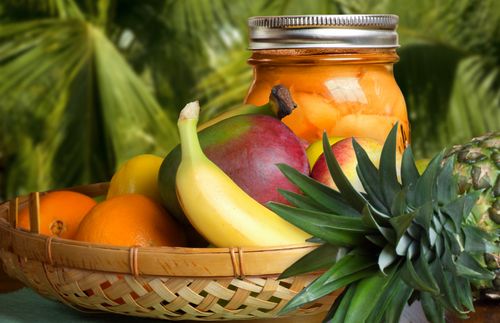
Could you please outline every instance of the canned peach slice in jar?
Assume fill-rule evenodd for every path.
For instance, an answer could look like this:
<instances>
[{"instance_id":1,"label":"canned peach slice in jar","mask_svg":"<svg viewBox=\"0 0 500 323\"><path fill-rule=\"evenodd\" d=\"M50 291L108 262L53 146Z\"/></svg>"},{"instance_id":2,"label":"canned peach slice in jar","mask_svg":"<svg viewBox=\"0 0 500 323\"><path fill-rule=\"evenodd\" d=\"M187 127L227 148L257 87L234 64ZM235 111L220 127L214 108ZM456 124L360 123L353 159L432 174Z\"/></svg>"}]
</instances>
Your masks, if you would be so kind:
<instances>
[{"instance_id":1,"label":"canned peach slice in jar","mask_svg":"<svg viewBox=\"0 0 500 323\"><path fill-rule=\"evenodd\" d=\"M398 45L398 37L396 31L398 17L393 15L307 15L294 16L253 17L249 19L251 57L248 62L253 66L254 78L246 97L246 103L261 105L267 102L271 88L277 84L283 84L289 88L297 106L293 113L281 120L300 137L310 143L320 139L325 130L330 137L367 137L383 142L394 123L399 122L398 148L401 152L410 142L410 128L404 98L393 74L393 66L398 60L396 49Z\"/></svg>"}]
</instances>

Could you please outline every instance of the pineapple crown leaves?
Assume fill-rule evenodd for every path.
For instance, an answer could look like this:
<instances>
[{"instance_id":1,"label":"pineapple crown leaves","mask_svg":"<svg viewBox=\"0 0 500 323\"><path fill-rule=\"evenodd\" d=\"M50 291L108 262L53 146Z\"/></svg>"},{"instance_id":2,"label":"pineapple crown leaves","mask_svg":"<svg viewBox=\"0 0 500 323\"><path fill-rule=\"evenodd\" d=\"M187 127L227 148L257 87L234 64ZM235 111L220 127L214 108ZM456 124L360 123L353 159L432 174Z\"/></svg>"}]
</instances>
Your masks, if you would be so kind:
<instances>
[{"instance_id":1,"label":"pineapple crown leaves","mask_svg":"<svg viewBox=\"0 0 500 323\"><path fill-rule=\"evenodd\" d=\"M358 162L356 171L366 193L357 192L343 172L330 148L327 136L323 134L323 146L325 158L331 175L339 190L328 187L284 164L278 165L284 175L300 189L303 194L280 191L293 206L270 202L268 207L286 220L314 236L310 241L322 243L319 247L290 266L281 276L283 278L320 270L325 272L299 293L281 310L284 314L322 297L339 288L345 288L342 294L334 304L324 320L331 322L398 322L404 305L411 300L420 299L428 319L434 322L444 321L444 312L449 311L460 317L465 317L468 312L473 310L470 282L475 279L493 280L494 274L481 266L474 256L479 253L497 248L489 235L476 227L465 224L465 219L471 211L479 196L478 192L458 195L456 179L453 174L453 157L443 161L444 152L436 155L422 175L418 174L411 148L404 150L401 165L401 183L398 179L396 165L396 143L398 124L389 133L382 149L379 168L372 163L363 148L353 138L353 146Z\"/></svg>"}]
</instances>

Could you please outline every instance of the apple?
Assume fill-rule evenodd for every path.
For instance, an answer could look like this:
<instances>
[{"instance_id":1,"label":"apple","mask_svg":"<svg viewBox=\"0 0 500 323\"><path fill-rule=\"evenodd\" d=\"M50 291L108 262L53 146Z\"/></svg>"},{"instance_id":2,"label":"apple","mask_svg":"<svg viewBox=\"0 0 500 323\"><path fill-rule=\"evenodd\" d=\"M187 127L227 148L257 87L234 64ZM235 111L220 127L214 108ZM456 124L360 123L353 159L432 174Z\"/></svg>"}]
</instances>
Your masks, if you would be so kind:
<instances>
[{"instance_id":1,"label":"apple","mask_svg":"<svg viewBox=\"0 0 500 323\"><path fill-rule=\"evenodd\" d=\"M345 138L331 145L331 149L344 173L355 189L361 192L365 192L356 171L357 161L355 152L352 143L352 138ZM337 188L329 172L324 154L322 153L312 168L311 177L324 184L337 190ZM378 168L383 145L379 141L369 138L355 138L357 142L361 145L374 165ZM396 162L397 170L399 175L400 169L401 154L397 151Z\"/></svg>"}]
</instances>

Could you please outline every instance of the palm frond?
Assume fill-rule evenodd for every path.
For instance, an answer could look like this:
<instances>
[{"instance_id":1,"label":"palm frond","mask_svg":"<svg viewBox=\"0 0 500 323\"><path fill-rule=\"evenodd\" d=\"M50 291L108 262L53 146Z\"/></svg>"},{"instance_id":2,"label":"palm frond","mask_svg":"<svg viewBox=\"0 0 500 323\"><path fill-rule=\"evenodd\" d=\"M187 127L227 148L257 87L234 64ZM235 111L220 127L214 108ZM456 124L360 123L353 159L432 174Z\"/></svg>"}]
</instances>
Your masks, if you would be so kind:
<instances>
[{"instance_id":1,"label":"palm frond","mask_svg":"<svg viewBox=\"0 0 500 323\"><path fill-rule=\"evenodd\" d=\"M148 89L101 30L82 20L45 19L20 23L4 24L0 30L0 95L2 99L1 119L8 136L2 136L0 146L8 162L8 195L109 179L117 162L121 162L137 154L146 152L164 155L177 143L177 134L174 122L168 118ZM23 144L31 149L16 150Z\"/></svg>"}]
</instances>

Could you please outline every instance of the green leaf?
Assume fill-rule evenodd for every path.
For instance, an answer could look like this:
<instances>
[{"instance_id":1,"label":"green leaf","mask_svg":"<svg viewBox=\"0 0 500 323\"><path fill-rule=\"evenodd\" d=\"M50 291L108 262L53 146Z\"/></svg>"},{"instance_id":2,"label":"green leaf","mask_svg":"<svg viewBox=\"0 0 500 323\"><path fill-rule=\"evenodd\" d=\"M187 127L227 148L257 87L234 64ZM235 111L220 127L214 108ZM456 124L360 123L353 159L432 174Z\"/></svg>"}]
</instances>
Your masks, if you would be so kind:
<instances>
[{"instance_id":1,"label":"green leaf","mask_svg":"<svg viewBox=\"0 0 500 323\"><path fill-rule=\"evenodd\" d=\"M429 264L429 260L427 256L424 251L423 247L421 247L420 256L412 262L414 266L415 271L422 280L431 287L429 292L435 294L439 293L439 287L437 283L435 278L432 273Z\"/></svg>"},{"instance_id":2,"label":"green leaf","mask_svg":"<svg viewBox=\"0 0 500 323\"><path fill-rule=\"evenodd\" d=\"M446 249L444 244L443 237L440 235L436 235L435 242L435 251L438 257L442 257Z\"/></svg>"},{"instance_id":3,"label":"green leaf","mask_svg":"<svg viewBox=\"0 0 500 323\"><path fill-rule=\"evenodd\" d=\"M357 163L356 170L361 183L363 187L367 193L367 198L372 205L383 213L388 213L389 211L387 207L383 202L383 197L381 193L380 186L380 180L377 168L372 162L368 156L368 155L361 145L353 138L352 143L356 155Z\"/></svg>"},{"instance_id":4,"label":"green leaf","mask_svg":"<svg viewBox=\"0 0 500 323\"><path fill-rule=\"evenodd\" d=\"M335 265L315 280L291 299L279 313L281 315L288 313L306 304L314 301L332 292L359 280L374 275L377 271L375 266L348 275L327 284L323 283L334 271Z\"/></svg>"},{"instance_id":5,"label":"green leaf","mask_svg":"<svg viewBox=\"0 0 500 323\"><path fill-rule=\"evenodd\" d=\"M415 195L414 206L417 207L424 205L426 203L433 202L434 198L434 193L437 173L440 168L440 164L442 160L444 152L441 152L432 159L424 172L417 182L415 189L416 194Z\"/></svg>"},{"instance_id":6,"label":"green leaf","mask_svg":"<svg viewBox=\"0 0 500 323\"><path fill-rule=\"evenodd\" d=\"M465 234L465 243L464 250L473 254L476 253L482 253L486 252L491 253L496 253L500 252L498 245L493 242L498 237L498 233L495 237L495 234L490 234L475 226L471 225L463 225L462 229Z\"/></svg>"},{"instance_id":7,"label":"green leaf","mask_svg":"<svg viewBox=\"0 0 500 323\"><path fill-rule=\"evenodd\" d=\"M407 188L404 188L397 193L391 205L391 215L394 217L402 214L407 213L408 208L406 202Z\"/></svg>"},{"instance_id":8,"label":"green leaf","mask_svg":"<svg viewBox=\"0 0 500 323\"><path fill-rule=\"evenodd\" d=\"M328 212L329 210L309 197L304 195L282 189L278 189L279 193L288 201L293 205L299 208L304 209L311 210L315 211Z\"/></svg>"},{"instance_id":9,"label":"green leaf","mask_svg":"<svg viewBox=\"0 0 500 323\"><path fill-rule=\"evenodd\" d=\"M333 323L345 323L345 317L350 306L353 297L354 297L357 286L357 282L353 282L355 283L350 284L342 294L339 298L338 297L325 317L324 322Z\"/></svg>"},{"instance_id":10,"label":"green leaf","mask_svg":"<svg viewBox=\"0 0 500 323\"><path fill-rule=\"evenodd\" d=\"M475 191L461 196L451 201L441 208L444 213L445 213L452 219L455 226L455 230L458 231L476 203L480 196L480 191Z\"/></svg>"},{"instance_id":11,"label":"green leaf","mask_svg":"<svg viewBox=\"0 0 500 323\"><path fill-rule=\"evenodd\" d=\"M484 268L467 252L462 252L457 261L456 262L456 267L458 275L471 279L486 280L491 280L495 278L495 274L492 272Z\"/></svg>"},{"instance_id":12,"label":"green leaf","mask_svg":"<svg viewBox=\"0 0 500 323\"><path fill-rule=\"evenodd\" d=\"M307 254L298 260L285 270L279 277L279 279L282 279L311 272L322 269L329 268L339 260L345 253L345 249L329 244L323 244L317 248Z\"/></svg>"},{"instance_id":13,"label":"green leaf","mask_svg":"<svg viewBox=\"0 0 500 323\"><path fill-rule=\"evenodd\" d=\"M423 231L417 224L413 223L408 227L407 232L414 240L420 241L421 238L423 234ZM418 210L417 212L413 212L416 213L417 216L418 214Z\"/></svg>"},{"instance_id":14,"label":"green leaf","mask_svg":"<svg viewBox=\"0 0 500 323\"><path fill-rule=\"evenodd\" d=\"M402 159L401 170L401 175L403 187L407 187L411 186L416 185L417 181L420 176L415 163L412 150L410 146L408 146L403 153Z\"/></svg>"},{"instance_id":15,"label":"green leaf","mask_svg":"<svg viewBox=\"0 0 500 323\"><path fill-rule=\"evenodd\" d=\"M453 233L445 229L444 232L444 236L446 240L447 244L447 246L451 254L455 255L459 255L462 251L462 247L459 241L458 240L457 233Z\"/></svg>"},{"instance_id":16,"label":"green leaf","mask_svg":"<svg viewBox=\"0 0 500 323\"><path fill-rule=\"evenodd\" d=\"M382 248L383 248L387 245L387 241L383 236L379 235L367 235L366 238L368 240L373 243L373 244Z\"/></svg>"},{"instance_id":17,"label":"green leaf","mask_svg":"<svg viewBox=\"0 0 500 323\"><path fill-rule=\"evenodd\" d=\"M398 243L401 238L407 231L409 227L412 223L417 214L417 212L414 212L410 213L404 214L394 217L392 217L389 221L396 233L396 243L397 241Z\"/></svg>"},{"instance_id":18,"label":"green leaf","mask_svg":"<svg viewBox=\"0 0 500 323\"><path fill-rule=\"evenodd\" d=\"M416 223L422 227L427 234L427 237L429 231L433 216L433 203L431 202L427 202L422 205L418 208L416 217L415 218L415 223Z\"/></svg>"},{"instance_id":19,"label":"green leaf","mask_svg":"<svg viewBox=\"0 0 500 323\"><path fill-rule=\"evenodd\" d=\"M358 211L360 211L363 209L366 202L360 193L356 191L347 178L343 172L330 147L329 140L325 131L323 134L323 149L326 162L327 165L333 180L344 198L349 204Z\"/></svg>"},{"instance_id":20,"label":"green leaf","mask_svg":"<svg viewBox=\"0 0 500 323\"><path fill-rule=\"evenodd\" d=\"M366 226L362 221L361 217L343 216L320 212L301 209L279 203L271 202L266 204L268 208L275 212L284 219L305 231L327 242L341 246L355 246L363 243L364 239L364 235L371 233L372 229Z\"/></svg>"},{"instance_id":21,"label":"green leaf","mask_svg":"<svg viewBox=\"0 0 500 323\"><path fill-rule=\"evenodd\" d=\"M396 166L396 147L397 135L399 123L397 122L392 128L387 137L383 146L380 158L380 166L379 166L381 189L384 200L386 205L391 205L397 193L401 190L401 186L398 181Z\"/></svg>"},{"instance_id":22,"label":"green leaf","mask_svg":"<svg viewBox=\"0 0 500 323\"><path fill-rule=\"evenodd\" d=\"M455 178L453 175L453 169L455 161L455 158L448 158L439 173L437 177L437 201L442 205L446 204L456 198L457 194L457 183Z\"/></svg>"},{"instance_id":23,"label":"green leaf","mask_svg":"<svg viewBox=\"0 0 500 323\"><path fill-rule=\"evenodd\" d=\"M436 323L440 322L445 323L445 315L444 308L440 304L436 302L431 294L425 292L421 292L420 295L422 307L427 318L431 322Z\"/></svg>"},{"instance_id":24,"label":"green leaf","mask_svg":"<svg viewBox=\"0 0 500 323\"><path fill-rule=\"evenodd\" d=\"M388 246L387 244L379 255L378 260L378 265L381 272L385 273L385 269L394 263L398 258L394 250L394 247L388 244Z\"/></svg>"},{"instance_id":25,"label":"green leaf","mask_svg":"<svg viewBox=\"0 0 500 323\"><path fill-rule=\"evenodd\" d=\"M363 250L358 249L354 249L345 256L338 261L335 265L335 270L325 281L325 283L330 283L356 272L358 272L367 269L372 268L376 265L376 261L372 254Z\"/></svg>"},{"instance_id":26,"label":"green leaf","mask_svg":"<svg viewBox=\"0 0 500 323\"><path fill-rule=\"evenodd\" d=\"M409 247L407 251L407 257L410 259L414 259L414 258L418 253L419 246L419 242L414 240L413 240Z\"/></svg>"},{"instance_id":27,"label":"green leaf","mask_svg":"<svg viewBox=\"0 0 500 323\"><path fill-rule=\"evenodd\" d=\"M440 302L449 310L454 312L459 315L465 313L462 308L457 296L452 289L451 286L453 283L454 275L450 272L445 269L441 261L438 257L434 262L430 264L431 271L436 279L436 281L440 289L440 293L439 298Z\"/></svg>"},{"instance_id":28,"label":"green leaf","mask_svg":"<svg viewBox=\"0 0 500 323\"><path fill-rule=\"evenodd\" d=\"M470 281L468 279L461 277L456 277L459 292L457 293L459 297L461 304L465 306L469 311L474 311L473 296L472 297L471 285Z\"/></svg>"},{"instance_id":29,"label":"green leaf","mask_svg":"<svg viewBox=\"0 0 500 323\"><path fill-rule=\"evenodd\" d=\"M401 315L406 304L414 289L405 284L403 280L399 278L399 272L397 272L391 280L384 293L380 298L375 308L365 322L396 323L400 322Z\"/></svg>"},{"instance_id":30,"label":"green leaf","mask_svg":"<svg viewBox=\"0 0 500 323\"><path fill-rule=\"evenodd\" d=\"M333 213L338 214L354 216L359 216L360 214L357 210L353 209L350 205L343 201L339 193L327 186L322 184L308 176L301 173L294 168L284 164L278 164L277 166L286 177L294 184L306 195Z\"/></svg>"},{"instance_id":31,"label":"green leaf","mask_svg":"<svg viewBox=\"0 0 500 323\"><path fill-rule=\"evenodd\" d=\"M405 282L410 286L417 290L430 293L436 296L440 291L435 281L432 277L432 275L428 275L428 273L422 273L423 277L419 275L415 269L413 262L410 258L407 258L402 268L402 277Z\"/></svg>"},{"instance_id":32,"label":"green leaf","mask_svg":"<svg viewBox=\"0 0 500 323\"><path fill-rule=\"evenodd\" d=\"M397 254L401 256L406 256L409 248L413 241L413 239L406 233L404 233L398 241L395 249Z\"/></svg>"},{"instance_id":33,"label":"green leaf","mask_svg":"<svg viewBox=\"0 0 500 323\"><path fill-rule=\"evenodd\" d=\"M370 227L375 227L387 241L393 244L395 244L396 238L394 231L389 228L380 225L376 219L374 217L369 206L367 205L366 205L362 212L363 212L362 219L365 224Z\"/></svg>"},{"instance_id":34,"label":"green leaf","mask_svg":"<svg viewBox=\"0 0 500 323\"><path fill-rule=\"evenodd\" d=\"M356 288L355 294L352 299L349 308L345 317L345 322L364 322L374 309L378 301L385 292L395 275L398 266L394 265L388 272L387 275L380 272L374 275L365 278L359 282Z\"/></svg>"}]
</instances>

